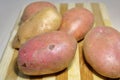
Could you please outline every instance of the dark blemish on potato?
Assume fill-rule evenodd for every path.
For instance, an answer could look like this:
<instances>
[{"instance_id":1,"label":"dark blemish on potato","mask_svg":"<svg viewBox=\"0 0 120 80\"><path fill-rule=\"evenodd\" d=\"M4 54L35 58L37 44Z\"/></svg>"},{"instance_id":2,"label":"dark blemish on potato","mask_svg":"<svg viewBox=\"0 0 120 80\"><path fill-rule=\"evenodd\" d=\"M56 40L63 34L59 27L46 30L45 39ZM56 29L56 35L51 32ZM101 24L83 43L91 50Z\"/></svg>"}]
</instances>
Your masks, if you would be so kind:
<instances>
[{"instance_id":1,"label":"dark blemish on potato","mask_svg":"<svg viewBox=\"0 0 120 80\"><path fill-rule=\"evenodd\" d=\"M26 67L26 66L25 62L22 66L25 67Z\"/></svg>"},{"instance_id":2,"label":"dark blemish on potato","mask_svg":"<svg viewBox=\"0 0 120 80\"><path fill-rule=\"evenodd\" d=\"M49 45L49 49L52 50L54 49L55 45Z\"/></svg>"}]
</instances>

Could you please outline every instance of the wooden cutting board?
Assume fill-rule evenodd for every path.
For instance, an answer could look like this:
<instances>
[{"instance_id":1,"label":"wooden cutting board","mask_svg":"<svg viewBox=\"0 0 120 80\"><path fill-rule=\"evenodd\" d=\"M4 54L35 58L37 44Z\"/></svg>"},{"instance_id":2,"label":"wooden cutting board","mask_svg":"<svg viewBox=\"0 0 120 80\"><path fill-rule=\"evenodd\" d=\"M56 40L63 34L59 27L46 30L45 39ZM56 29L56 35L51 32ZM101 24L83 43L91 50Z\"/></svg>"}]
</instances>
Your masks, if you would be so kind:
<instances>
[{"instance_id":1,"label":"wooden cutting board","mask_svg":"<svg viewBox=\"0 0 120 80\"><path fill-rule=\"evenodd\" d=\"M112 80L107 78L106 78L99 75L88 65L87 66L83 58L83 56L82 45L83 41L79 42L77 46L76 54L72 63L67 69L58 73L50 75L40 76L34 77L28 76L21 74L17 68L16 64L16 60L18 53L18 51L12 48L12 43L13 39L16 34L17 30L19 26L18 26L20 19L21 16L23 11L21 11L20 15L17 20L15 24L15 26L12 32L11 31L11 36L9 40L6 48L3 54L3 56L0 62L0 80ZM84 7L90 10L94 14L95 18L95 22L94 26L102 25L111 26L113 26L112 25L109 18L108 14L106 10L107 10L104 4L100 3L81 3L69 4L63 3L65 4L56 4L57 7L61 14L62 14L69 9L73 7ZM76 14L77 16L77 13Z\"/></svg>"}]
</instances>

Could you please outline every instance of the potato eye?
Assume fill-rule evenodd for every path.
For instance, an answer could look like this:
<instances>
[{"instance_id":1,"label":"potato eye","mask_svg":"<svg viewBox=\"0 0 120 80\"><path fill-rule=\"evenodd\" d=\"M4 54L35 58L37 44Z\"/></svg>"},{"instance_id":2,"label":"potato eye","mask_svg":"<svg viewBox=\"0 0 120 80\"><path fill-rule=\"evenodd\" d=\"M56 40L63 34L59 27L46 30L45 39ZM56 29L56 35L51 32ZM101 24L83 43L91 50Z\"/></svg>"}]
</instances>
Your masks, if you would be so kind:
<instances>
[{"instance_id":1,"label":"potato eye","mask_svg":"<svg viewBox=\"0 0 120 80\"><path fill-rule=\"evenodd\" d=\"M22 66L25 67L26 67L26 66L25 62Z\"/></svg>"},{"instance_id":2,"label":"potato eye","mask_svg":"<svg viewBox=\"0 0 120 80\"><path fill-rule=\"evenodd\" d=\"M54 49L55 45L51 44L53 45L49 45L49 49L52 50Z\"/></svg>"}]
</instances>

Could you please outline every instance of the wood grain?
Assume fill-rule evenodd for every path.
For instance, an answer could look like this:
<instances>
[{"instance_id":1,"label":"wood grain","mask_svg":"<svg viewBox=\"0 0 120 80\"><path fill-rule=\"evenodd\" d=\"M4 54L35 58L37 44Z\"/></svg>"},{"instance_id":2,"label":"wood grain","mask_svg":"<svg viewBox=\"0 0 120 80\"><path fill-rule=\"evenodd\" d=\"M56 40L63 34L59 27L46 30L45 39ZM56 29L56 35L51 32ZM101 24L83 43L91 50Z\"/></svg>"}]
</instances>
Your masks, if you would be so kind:
<instances>
[{"instance_id":1,"label":"wood grain","mask_svg":"<svg viewBox=\"0 0 120 80\"><path fill-rule=\"evenodd\" d=\"M16 59L18 54L18 51L16 50L14 50L14 53L12 59L8 68L5 80L10 80L11 79L16 80L18 75L18 71L16 63Z\"/></svg>"},{"instance_id":2,"label":"wood grain","mask_svg":"<svg viewBox=\"0 0 120 80\"><path fill-rule=\"evenodd\" d=\"M68 80L81 80L80 71L79 58L79 45L77 45L77 49L73 60L71 64L68 69Z\"/></svg>"},{"instance_id":3,"label":"wood grain","mask_svg":"<svg viewBox=\"0 0 120 80\"><path fill-rule=\"evenodd\" d=\"M56 79L57 80L68 80L68 69L66 69L62 71L58 73L57 72Z\"/></svg>"},{"instance_id":4,"label":"wood grain","mask_svg":"<svg viewBox=\"0 0 120 80\"><path fill-rule=\"evenodd\" d=\"M91 70L90 70L88 65L86 63L84 57L83 48L82 50L83 44L83 40L80 44L79 42L79 56L80 62L79 60L80 66L80 70L81 76L81 80L93 80L93 74Z\"/></svg>"},{"instance_id":5,"label":"wood grain","mask_svg":"<svg viewBox=\"0 0 120 80\"><path fill-rule=\"evenodd\" d=\"M63 3L61 4L60 5L60 13L63 15L68 9L68 4L67 3Z\"/></svg>"},{"instance_id":6,"label":"wood grain","mask_svg":"<svg viewBox=\"0 0 120 80\"><path fill-rule=\"evenodd\" d=\"M83 7L83 3L76 3L75 6L78 7Z\"/></svg>"},{"instance_id":7,"label":"wood grain","mask_svg":"<svg viewBox=\"0 0 120 80\"><path fill-rule=\"evenodd\" d=\"M6 48L4 52L4 54L1 61L0 62L0 80L112 80L104 77L102 77L94 72L94 71L86 62L84 58L84 53L82 49L83 45L83 41L81 41L78 43L76 53L74 58L70 66L66 69L58 73L52 74L53 75L37 76L28 76L21 74L17 68L16 61L16 60L18 52L11 47L11 43L17 31L20 19L21 16L20 15L15 25L13 32L11 33L11 37ZM107 25L105 26L110 26L113 24L110 21L107 11L104 4L98 3L77 3L70 5L72 4L63 3L61 4L57 4L57 8L60 8L58 9L62 15L69 9L73 7L84 7L88 9L94 14L95 18L95 22L94 26L100 26ZM21 14L22 12L19 14Z\"/></svg>"},{"instance_id":8,"label":"wood grain","mask_svg":"<svg viewBox=\"0 0 120 80\"><path fill-rule=\"evenodd\" d=\"M103 26L104 25L104 21L102 16L100 8L98 3L93 3L91 4L93 11L93 13L95 17L95 26Z\"/></svg>"}]
</instances>

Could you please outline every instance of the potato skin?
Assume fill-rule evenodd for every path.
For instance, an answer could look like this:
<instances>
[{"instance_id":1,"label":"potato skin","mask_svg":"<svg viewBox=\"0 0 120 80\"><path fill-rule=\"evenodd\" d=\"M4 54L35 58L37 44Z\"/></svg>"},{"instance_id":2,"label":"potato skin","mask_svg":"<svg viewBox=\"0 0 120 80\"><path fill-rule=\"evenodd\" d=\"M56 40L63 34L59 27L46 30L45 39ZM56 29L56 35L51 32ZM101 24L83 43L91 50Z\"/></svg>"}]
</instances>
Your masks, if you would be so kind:
<instances>
[{"instance_id":1,"label":"potato skin","mask_svg":"<svg viewBox=\"0 0 120 80\"><path fill-rule=\"evenodd\" d=\"M95 71L102 75L106 77L113 78L120 78L120 33L116 30L110 27L100 27L102 26L94 28L93 29L89 31L85 37L83 47L85 58L88 63L92 66Z\"/></svg>"},{"instance_id":2,"label":"potato skin","mask_svg":"<svg viewBox=\"0 0 120 80\"><path fill-rule=\"evenodd\" d=\"M33 2L26 6L24 10L23 14L21 18L21 23L25 22L25 21L31 17L38 12L47 7L50 7L56 9L55 5L52 4L52 3L45 1L36 1L38 2Z\"/></svg>"},{"instance_id":3,"label":"potato skin","mask_svg":"<svg viewBox=\"0 0 120 80\"><path fill-rule=\"evenodd\" d=\"M45 33L44 34L37 36L34 38L33 38L28 41L20 48L17 61L19 70L23 73L27 75L41 75L54 73L62 70L66 68L70 65L71 62L74 57L77 45L77 41L71 36L63 32L59 31L55 31L51 32Z\"/></svg>"},{"instance_id":4,"label":"potato skin","mask_svg":"<svg viewBox=\"0 0 120 80\"><path fill-rule=\"evenodd\" d=\"M47 32L54 31L58 29L61 23L62 18L60 13L56 10L53 8L48 8L49 7L42 9L42 10L32 17L30 18L25 22L21 25L20 26L17 33L15 38L13 42L13 48L20 48L21 45L31 38L37 35Z\"/></svg>"},{"instance_id":5,"label":"potato skin","mask_svg":"<svg viewBox=\"0 0 120 80\"><path fill-rule=\"evenodd\" d=\"M63 18L61 27L60 28L61 31L64 31L74 36L76 39L78 41L84 38L84 37L88 31L92 28L94 21L94 17L92 13L87 9L78 7L74 7L76 8L73 8L65 12L65 14L63 14Z\"/></svg>"}]
</instances>

